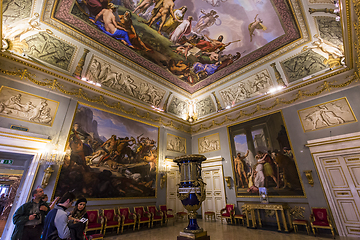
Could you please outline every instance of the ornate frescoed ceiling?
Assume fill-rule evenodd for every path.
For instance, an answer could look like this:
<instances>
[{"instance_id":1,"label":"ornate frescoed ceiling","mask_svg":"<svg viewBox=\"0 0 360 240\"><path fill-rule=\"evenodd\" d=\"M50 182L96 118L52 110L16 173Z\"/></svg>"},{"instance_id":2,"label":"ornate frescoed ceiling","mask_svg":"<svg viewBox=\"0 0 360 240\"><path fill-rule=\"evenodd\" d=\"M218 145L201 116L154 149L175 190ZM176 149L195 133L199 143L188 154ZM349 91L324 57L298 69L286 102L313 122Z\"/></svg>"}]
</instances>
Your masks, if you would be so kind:
<instances>
[{"instance_id":1,"label":"ornate frescoed ceiling","mask_svg":"<svg viewBox=\"0 0 360 240\"><path fill-rule=\"evenodd\" d=\"M358 32L352 32L353 12L357 1L293 0L185 0L112 0L107 1L97 0L26 0L18 1L2 0L2 53L20 57L26 62L45 66L62 75L72 83L84 84L108 96L112 95L143 107L165 112L169 117L187 120L194 125L215 119L232 115L245 114L245 107L255 106L259 110L259 104L282 94L292 98L297 91L312 84L320 85L328 78L354 69L354 62L352 40L358 38Z\"/></svg>"}]
</instances>

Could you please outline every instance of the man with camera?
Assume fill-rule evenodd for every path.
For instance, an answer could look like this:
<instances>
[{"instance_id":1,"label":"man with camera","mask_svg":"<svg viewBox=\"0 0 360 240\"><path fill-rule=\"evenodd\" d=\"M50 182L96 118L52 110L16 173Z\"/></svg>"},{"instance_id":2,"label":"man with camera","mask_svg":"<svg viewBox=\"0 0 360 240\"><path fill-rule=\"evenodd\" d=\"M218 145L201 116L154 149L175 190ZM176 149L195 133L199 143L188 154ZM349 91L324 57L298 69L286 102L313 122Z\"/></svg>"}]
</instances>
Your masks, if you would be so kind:
<instances>
[{"instance_id":1,"label":"man with camera","mask_svg":"<svg viewBox=\"0 0 360 240\"><path fill-rule=\"evenodd\" d=\"M13 217L13 223L15 226L14 231L12 235L11 240L39 240L41 237L45 216L49 210L47 203L42 201L44 193L42 188L38 188L32 191L32 201L26 203L19 207L16 211Z\"/></svg>"}]
</instances>

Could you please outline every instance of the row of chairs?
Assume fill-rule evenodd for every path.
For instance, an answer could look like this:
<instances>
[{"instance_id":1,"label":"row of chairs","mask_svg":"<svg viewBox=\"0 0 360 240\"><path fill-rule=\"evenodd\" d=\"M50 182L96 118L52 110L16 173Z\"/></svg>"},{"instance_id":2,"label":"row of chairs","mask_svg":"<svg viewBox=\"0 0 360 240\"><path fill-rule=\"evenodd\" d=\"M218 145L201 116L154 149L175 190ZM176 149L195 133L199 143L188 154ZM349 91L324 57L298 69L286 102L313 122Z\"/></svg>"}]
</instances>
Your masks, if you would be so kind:
<instances>
[{"instance_id":1,"label":"row of chairs","mask_svg":"<svg viewBox=\"0 0 360 240\"><path fill-rule=\"evenodd\" d=\"M313 207L315 208L311 208L310 225L314 235L316 236L316 229L329 229L335 239L335 234L333 225L326 208L317 208ZM224 219L232 224L234 222L236 225L237 220L242 220L244 226L245 225L246 215L244 214L235 214L235 204L226 204L226 207L220 210L221 223L223 219ZM302 219L292 219L292 225L293 223L295 234L298 230L298 225L305 225L308 235L310 231L308 220Z\"/></svg>"},{"instance_id":2,"label":"row of chairs","mask_svg":"<svg viewBox=\"0 0 360 240\"><path fill-rule=\"evenodd\" d=\"M161 225L166 224L170 219L174 218L174 214L173 214L171 209L167 209L167 205L160 205L158 211L156 206L147 206L147 212L143 206L135 207L133 212L131 212L129 207L120 207L108 209L94 210L87 210L88 219L84 233L92 231L100 231L100 235L105 236L107 229L116 229L118 234L121 226L121 234L125 226L132 226L134 231L137 225L139 230L141 224L147 224L149 228L154 226L154 222L160 222Z\"/></svg>"}]
</instances>

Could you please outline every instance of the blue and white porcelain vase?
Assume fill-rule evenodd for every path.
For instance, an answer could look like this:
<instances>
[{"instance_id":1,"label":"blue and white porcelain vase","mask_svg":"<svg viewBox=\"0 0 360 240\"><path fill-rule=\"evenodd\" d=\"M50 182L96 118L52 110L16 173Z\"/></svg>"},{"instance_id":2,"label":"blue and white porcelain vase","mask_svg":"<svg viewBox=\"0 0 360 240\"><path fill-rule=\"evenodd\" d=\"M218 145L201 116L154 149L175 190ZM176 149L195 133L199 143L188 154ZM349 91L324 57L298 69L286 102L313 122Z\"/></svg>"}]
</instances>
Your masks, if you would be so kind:
<instances>
[{"instance_id":1,"label":"blue and white porcelain vase","mask_svg":"<svg viewBox=\"0 0 360 240\"><path fill-rule=\"evenodd\" d=\"M200 208L202 203L206 199L205 184L202 179L201 174L201 163L206 160L206 156L195 154L187 155L175 158L173 161L176 162L179 167L180 177L180 182L178 186L177 195L181 201L184 207L189 213L189 222L188 226L184 230L184 232L192 233L196 233L203 232L203 229L198 226L196 216L196 211Z\"/></svg>"}]
</instances>

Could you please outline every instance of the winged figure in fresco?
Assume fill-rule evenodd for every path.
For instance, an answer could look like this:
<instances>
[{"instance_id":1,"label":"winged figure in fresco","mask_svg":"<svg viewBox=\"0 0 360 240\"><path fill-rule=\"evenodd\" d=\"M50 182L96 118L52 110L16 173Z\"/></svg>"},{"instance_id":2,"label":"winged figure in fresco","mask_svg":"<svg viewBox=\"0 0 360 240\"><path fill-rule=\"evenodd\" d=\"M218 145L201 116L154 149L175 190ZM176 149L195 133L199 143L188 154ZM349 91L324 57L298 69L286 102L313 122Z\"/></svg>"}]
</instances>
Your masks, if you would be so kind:
<instances>
[{"instance_id":1,"label":"winged figure in fresco","mask_svg":"<svg viewBox=\"0 0 360 240\"><path fill-rule=\"evenodd\" d=\"M248 28L250 36L250 42L252 42L252 37L255 36L254 32L256 29L259 30L265 30L263 31L267 30L267 27L263 25L263 21L259 18L258 17L257 19L258 13L255 17L253 22L249 24Z\"/></svg>"}]
</instances>

